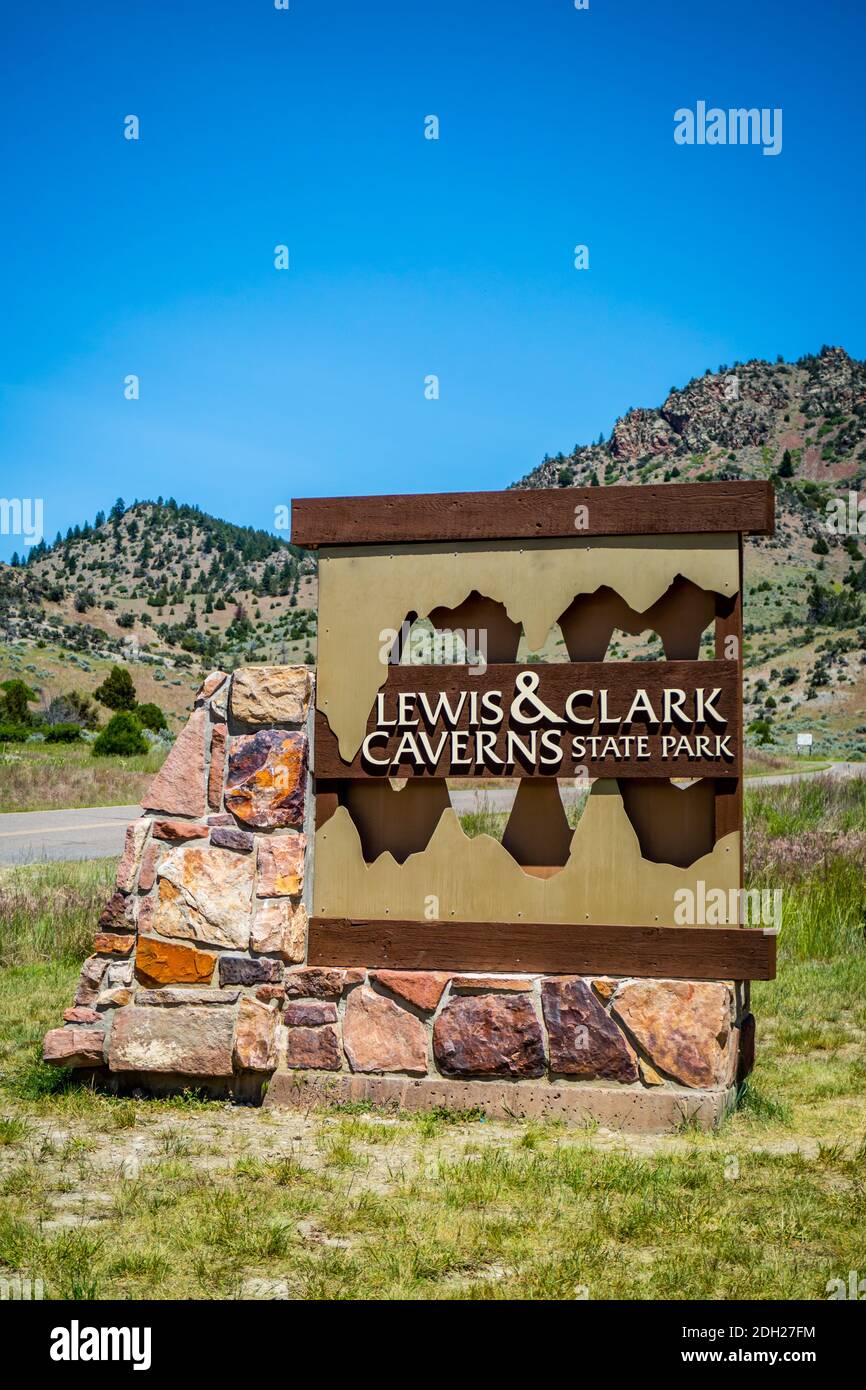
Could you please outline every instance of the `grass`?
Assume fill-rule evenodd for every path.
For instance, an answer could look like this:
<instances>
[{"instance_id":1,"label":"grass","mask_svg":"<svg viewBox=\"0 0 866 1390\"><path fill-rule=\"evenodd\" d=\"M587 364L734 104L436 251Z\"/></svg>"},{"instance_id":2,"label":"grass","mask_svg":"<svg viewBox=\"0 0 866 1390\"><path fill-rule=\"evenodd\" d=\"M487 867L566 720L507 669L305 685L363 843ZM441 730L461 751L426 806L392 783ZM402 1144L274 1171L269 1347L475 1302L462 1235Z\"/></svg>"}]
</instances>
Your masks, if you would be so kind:
<instances>
[{"instance_id":1,"label":"grass","mask_svg":"<svg viewBox=\"0 0 866 1390\"><path fill-rule=\"evenodd\" d=\"M47 1298L576 1299L824 1299L828 1280L864 1268L866 1124L866 953L862 931L864 802L861 790L826 782L747 793L750 876L784 888L779 978L751 986L758 1023L758 1062L734 1113L716 1135L629 1136L540 1122L486 1123L474 1112L391 1113L366 1104L309 1112L271 1112L205 1101L192 1093L169 1100L117 1099L66 1081L37 1061L38 1038L68 1004L95 904L109 891L113 863L17 869L0 880L0 1219L0 1269L43 1278ZM823 853L790 854L790 845L810 835L824 837Z\"/></svg>"},{"instance_id":2,"label":"grass","mask_svg":"<svg viewBox=\"0 0 866 1390\"><path fill-rule=\"evenodd\" d=\"M830 766L829 760L811 760L786 757L758 758L753 751L748 749L744 760L745 776L751 780L759 780L766 777L772 777L782 774L794 773L801 774L822 772Z\"/></svg>"},{"instance_id":3,"label":"grass","mask_svg":"<svg viewBox=\"0 0 866 1390\"><path fill-rule=\"evenodd\" d=\"M0 744L0 812L59 809L95 806L131 805L138 803L151 779L159 769L166 755L165 748L153 748L148 753L135 757L93 757L89 744L71 745L51 745L43 743Z\"/></svg>"}]
</instances>

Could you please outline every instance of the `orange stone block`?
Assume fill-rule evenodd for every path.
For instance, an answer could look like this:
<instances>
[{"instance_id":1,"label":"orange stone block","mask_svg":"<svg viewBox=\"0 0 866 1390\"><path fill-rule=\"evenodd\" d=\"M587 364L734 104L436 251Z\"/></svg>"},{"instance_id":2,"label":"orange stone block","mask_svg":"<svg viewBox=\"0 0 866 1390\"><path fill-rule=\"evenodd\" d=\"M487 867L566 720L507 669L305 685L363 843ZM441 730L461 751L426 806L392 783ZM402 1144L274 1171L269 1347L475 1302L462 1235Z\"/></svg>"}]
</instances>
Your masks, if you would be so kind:
<instances>
[{"instance_id":1,"label":"orange stone block","mask_svg":"<svg viewBox=\"0 0 866 1390\"><path fill-rule=\"evenodd\" d=\"M98 932L94 938L94 952L101 954L110 954L128 956L131 952L136 938L132 934L124 935L106 932Z\"/></svg>"},{"instance_id":2,"label":"orange stone block","mask_svg":"<svg viewBox=\"0 0 866 1390\"><path fill-rule=\"evenodd\" d=\"M150 937L140 937L136 957L136 975L140 982L149 985L184 983L200 985L210 983L216 960L215 954L177 943L163 941Z\"/></svg>"}]
</instances>

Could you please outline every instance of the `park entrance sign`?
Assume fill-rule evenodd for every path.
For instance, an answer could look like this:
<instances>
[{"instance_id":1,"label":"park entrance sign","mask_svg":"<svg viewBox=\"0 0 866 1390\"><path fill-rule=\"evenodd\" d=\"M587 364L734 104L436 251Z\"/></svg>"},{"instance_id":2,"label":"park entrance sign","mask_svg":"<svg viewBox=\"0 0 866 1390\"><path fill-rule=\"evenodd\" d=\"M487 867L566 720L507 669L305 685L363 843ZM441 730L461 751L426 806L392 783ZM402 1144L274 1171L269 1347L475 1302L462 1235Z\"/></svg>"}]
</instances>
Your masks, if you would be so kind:
<instances>
[{"instance_id":1,"label":"park entrance sign","mask_svg":"<svg viewBox=\"0 0 866 1390\"><path fill-rule=\"evenodd\" d=\"M742 928L738 911L679 927L677 913L687 894L739 904L742 885L742 537L773 530L773 497L768 483L719 484L318 500L294 503L293 542L318 549L320 594L314 766L317 832L309 959L324 965L416 970L546 971L725 980L768 976L773 970L774 937ZM454 805L504 804L496 781L518 785L500 839L464 834ZM417 664L412 638L426 626L426 649L451 651L447 664ZM474 790L461 798L459 778Z\"/></svg>"},{"instance_id":2,"label":"park entrance sign","mask_svg":"<svg viewBox=\"0 0 866 1390\"><path fill-rule=\"evenodd\" d=\"M742 536L773 532L773 491L765 482L300 500L293 504L293 542L318 552L318 667L254 666L206 675L187 724L146 795L144 815L130 826L116 881L65 1023L45 1036L44 1057L117 1089L198 1087L305 1107L318 1100L483 1109L493 1115L548 1115L646 1130L719 1122L752 1061L753 1024L748 981L775 973L775 935L745 922L742 874Z\"/></svg>"}]
</instances>

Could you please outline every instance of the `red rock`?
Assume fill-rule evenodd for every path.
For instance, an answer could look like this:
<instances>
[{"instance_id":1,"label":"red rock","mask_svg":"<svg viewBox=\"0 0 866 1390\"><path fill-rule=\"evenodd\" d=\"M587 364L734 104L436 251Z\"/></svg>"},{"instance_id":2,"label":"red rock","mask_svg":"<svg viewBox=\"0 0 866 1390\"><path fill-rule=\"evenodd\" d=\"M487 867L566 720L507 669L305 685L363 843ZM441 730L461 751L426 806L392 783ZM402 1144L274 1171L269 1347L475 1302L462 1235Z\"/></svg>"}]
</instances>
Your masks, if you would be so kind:
<instances>
[{"instance_id":1,"label":"red rock","mask_svg":"<svg viewBox=\"0 0 866 1390\"><path fill-rule=\"evenodd\" d=\"M210 841L214 847L230 849L237 852L248 853L252 852L255 842L252 834L233 827L218 827L211 828Z\"/></svg>"},{"instance_id":2,"label":"red rock","mask_svg":"<svg viewBox=\"0 0 866 1390\"><path fill-rule=\"evenodd\" d=\"M94 938L94 951L100 954L111 954L125 956L130 954L135 943L135 938L130 935L121 935L116 933L98 932Z\"/></svg>"},{"instance_id":3,"label":"red rock","mask_svg":"<svg viewBox=\"0 0 866 1390\"><path fill-rule=\"evenodd\" d=\"M618 991L613 1006L614 1015L619 1018L659 1072L687 1086L709 1088L724 1084L729 1067L731 1042L731 990L723 983L643 980L624 983Z\"/></svg>"},{"instance_id":4,"label":"red rock","mask_svg":"<svg viewBox=\"0 0 866 1390\"><path fill-rule=\"evenodd\" d=\"M98 919L98 927L99 931L116 932L135 932L134 909L134 900L121 892L116 891L109 900Z\"/></svg>"},{"instance_id":5,"label":"red rock","mask_svg":"<svg viewBox=\"0 0 866 1390\"><path fill-rule=\"evenodd\" d=\"M286 998L299 998L338 999L345 990L363 981L366 973L360 969L320 968L316 967L287 972L285 979Z\"/></svg>"},{"instance_id":6,"label":"red rock","mask_svg":"<svg viewBox=\"0 0 866 1390\"><path fill-rule=\"evenodd\" d=\"M259 842L257 858L257 877L256 893L257 897L274 897L296 895L302 892L304 879L304 858L306 846L306 838L302 833L277 837Z\"/></svg>"},{"instance_id":7,"label":"red rock","mask_svg":"<svg viewBox=\"0 0 866 1390\"><path fill-rule=\"evenodd\" d=\"M124 849L118 867L116 878L116 885L119 890L129 893L134 889L136 876L146 840L150 829L150 821L143 817L131 823L127 828Z\"/></svg>"},{"instance_id":8,"label":"red rock","mask_svg":"<svg viewBox=\"0 0 866 1390\"><path fill-rule=\"evenodd\" d=\"M283 985L263 984L255 991L255 997L265 1003L269 1003L273 1001L282 1002L285 998L285 989Z\"/></svg>"},{"instance_id":9,"label":"red rock","mask_svg":"<svg viewBox=\"0 0 866 1390\"><path fill-rule=\"evenodd\" d=\"M517 977L495 976L456 975L451 979L452 990L456 992L486 992L497 990L504 992L517 993L531 992L533 987L531 979Z\"/></svg>"},{"instance_id":10,"label":"red rock","mask_svg":"<svg viewBox=\"0 0 866 1390\"><path fill-rule=\"evenodd\" d=\"M75 1006L64 1011L63 1016L64 1021L69 1023L86 1024L96 1023L100 1021L100 1015L93 1009L87 1007Z\"/></svg>"},{"instance_id":11,"label":"red rock","mask_svg":"<svg viewBox=\"0 0 866 1390\"><path fill-rule=\"evenodd\" d=\"M561 977L542 981L542 1007L549 1038L551 1071L587 1079L603 1079L632 1084L638 1079L637 1059L633 1049L584 980L576 977Z\"/></svg>"},{"instance_id":12,"label":"red rock","mask_svg":"<svg viewBox=\"0 0 866 1390\"><path fill-rule=\"evenodd\" d=\"M162 851L161 844L151 842L147 846L142 857L138 883L139 893L144 894L149 892L155 880L156 872Z\"/></svg>"},{"instance_id":13,"label":"red rock","mask_svg":"<svg viewBox=\"0 0 866 1390\"><path fill-rule=\"evenodd\" d=\"M208 718L207 710L203 706L194 710L163 765L148 788L143 803L148 810L159 811L172 815L202 818L206 813L204 780L205 758L205 736Z\"/></svg>"},{"instance_id":14,"label":"red rock","mask_svg":"<svg viewBox=\"0 0 866 1390\"><path fill-rule=\"evenodd\" d=\"M287 1031L286 1057L287 1067L294 1069L301 1068L327 1070L342 1070L342 1060L337 1029L330 1025L320 1027L295 1027Z\"/></svg>"},{"instance_id":15,"label":"red rock","mask_svg":"<svg viewBox=\"0 0 866 1390\"><path fill-rule=\"evenodd\" d=\"M138 909L138 930L139 934L147 933L153 930L153 920L159 904L156 894L140 898Z\"/></svg>"},{"instance_id":16,"label":"red rock","mask_svg":"<svg viewBox=\"0 0 866 1390\"><path fill-rule=\"evenodd\" d=\"M233 827L235 823L233 818L229 813L221 812L207 816L207 823L209 827Z\"/></svg>"},{"instance_id":17,"label":"red rock","mask_svg":"<svg viewBox=\"0 0 866 1390\"><path fill-rule=\"evenodd\" d=\"M353 1072L407 1072L413 1074L425 1074L427 1070L427 1033L423 1024L413 1015L390 1000L376 993L364 984L351 993L347 1002L343 1022L343 1044Z\"/></svg>"},{"instance_id":18,"label":"red rock","mask_svg":"<svg viewBox=\"0 0 866 1390\"><path fill-rule=\"evenodd\" d=\"M153 837L158 840L169 841L186 841L206 838L208 831L204 824L189 821L172 819L158 819L153 822Z\"/></svg>"},{"instance_id":19,"label":"red rock","mask_svg":"<svg viewBox=\"0 0 866 1390\"><path fill-rule=\"evenodd\" d=\"M172 942L167 942L144 936L139 938L135 964L136 977L143 983L157 985L174 983L209 984L213 974L216 956L212 953L202 951L193 946Z\"/></svg>"},{"instance_id":20,"label":"red rock","mask_svg":"<svg viewBox=\"0 0 866 1390\"><path fill-rule=\"evenodd\" d=\"M244 956L234 956L222 954L219 961L219 975L220 985L256 985L262 983L276 983L280 981L284 967L280 961L264 957L255 960Z\"/></svg>"},{"instance_id":21,"label":"red rock","mask_svg":"<svg viewBox=\"0 0 866 1390\"><path fill-rule=\"evenodd\" d=\"M302 828L304 820L307 764L307 738L304 732L263 729L254 734L241 735L233 739L229 755L224 802L227 809L246 824L261 829L286 828Z\"/></svg>"},{"instance_id":22,"label":"red rock","mask_svg":"<svg viewBox=\"0 0 866 1390\"><path fill-rule=\"evenodd\" d=\"M530 998L526 994L504 995L461 996L446 1004L434 1023L433 1034L434 1055L440 1070L447 1076L492 1076L539 1077L545 1070L544 1044L540 1025Z\"/></svg>"},{"instance_id":23,"label":"red rock","mask_svg":"<svg viewBox=\"0 0 866 1390\"><path fill-rule=\"evenodd\" d=\"M91 1005L96 998L100 988L103 976L109 964L108 958L92 955L85 960L80 973L80 978L74 1001L75 1005Z\"/></svg>"},{"instance_id":24,"label":"red rock","mask_svg":"<svg viewBox=\"0 0 866 1390\"><path fill-rule=\"evenodd\" d=\"M226 724L215 724L212 730L210 761L207 798L209 806L218 811L222 803L222 797L226 747L228 732ZM233 823L228 819L227 824Z\"/></svg>"},{"instance_id":25,"label":"red rock","mask_svg":"<svg viewBox=\"0 0 866 1390\"><path fill-rule=\"evenodd\" d=\"M207 675L196 693L195 702L203 702L209 699L223 684L227 678L227 673L220 670L214 670Z\"/></svg>"},{"instance_id":26,"label":"red rock","mask_svg":"<svg viewBox=\"0 0 866 1390\"><path fill-rule=\"evenodd\" d=\"M314 1027L337 1021L337 1010L334 1002L314 1001L312 1002L290 1002L286 1003L283 1015L284 1024L289 1027Z\"/></svg>"},{"instance_id":27,"label":"red rock","mask_svg":"<svg viewBox=\"0 0 866 1390\"><path fill-rule=\"evenodd\" d=\"M371 973L370 978L380 984L399 997L414 1005L422 1011L431 1012L436 1008L448 983L449 975L443 972L379 970Z\"/></svg>"},{"instance_id":28,"label":"red rock","mask_svg":"<svg viewBox=\"0 0 866 1390\"><path fill-rule=\"evenodd\" d=\"M105 1035L103 1029L87 1028L71 1026L52 1030L45 1035L43 1042L43 1057L44 1061L69 1067L102 1066Z\"/></svg>"},{"instance_id":29,"label":"red rock","mask_svg":"<svg viewBox=\"0 0 866 1390\"><path fill-rule=\"evenodd\" d=\"M162 1073L209 1078L232 1076L232 1047L235 1021L233 1008L203 1007L151 1007L135 1004L117 1012L112 1027L108 1052L109 1068L115 1072Z\"/></svg>"},{"instance_id":30,"label":"red rock","mask_svg":"<svg viewBox=\"0 0 866 1390\"><path fill-rule=\"evenodd\" d=\"M279 1015L274 1008L249 997L245 997L240 1000L235 1038L234 1061L238 1070L273 1071L277 1064L277 1031Z\"/></svg>"}]
</instances>

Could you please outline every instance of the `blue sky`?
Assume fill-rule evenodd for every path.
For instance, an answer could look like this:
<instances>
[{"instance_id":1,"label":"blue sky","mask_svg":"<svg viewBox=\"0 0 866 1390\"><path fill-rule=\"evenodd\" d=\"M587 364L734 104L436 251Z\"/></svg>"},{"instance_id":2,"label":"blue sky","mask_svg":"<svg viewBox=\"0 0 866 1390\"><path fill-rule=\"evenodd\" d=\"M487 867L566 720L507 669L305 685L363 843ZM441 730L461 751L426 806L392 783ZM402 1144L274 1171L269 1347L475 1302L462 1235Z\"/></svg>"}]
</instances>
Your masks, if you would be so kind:
<instances>
[{"instance_id":1,"label":"blue sky","mask_svg":"<svg viewBox=\"0 0 866 1390\"><path fill-rule=\"evenodd\" d=\"M2 29L3 331L0 341L0 495L43 498L47 538L123 498L171 495L238 522L272 527L275 507L298 495L504 487L549 453L598 437L629 405L657 405L673 384L737 358L797 356L831 342L866 357L864 194L866 9L858 1L740 0L718 5L597 0L578 12L572 0L294 0L285 12L268 0L138 0L50 6L6 0ZM783 109L783 152L768 158L757 147L683 147L673 143L674 111L698 102ZM573 247L589 245L590 270L574 270ZM140 376L140 400L123 399L124 377ZM439 116L440 140L424 140L424 116ZM126 115L139 115L140 140L123 139ZM274 269L275 245L289 245L290 270ZM427 375L440 377L440 399L424 399ZM0 558L21 547L19 538L0 535Z\"/></svg>"}]
</instances>

